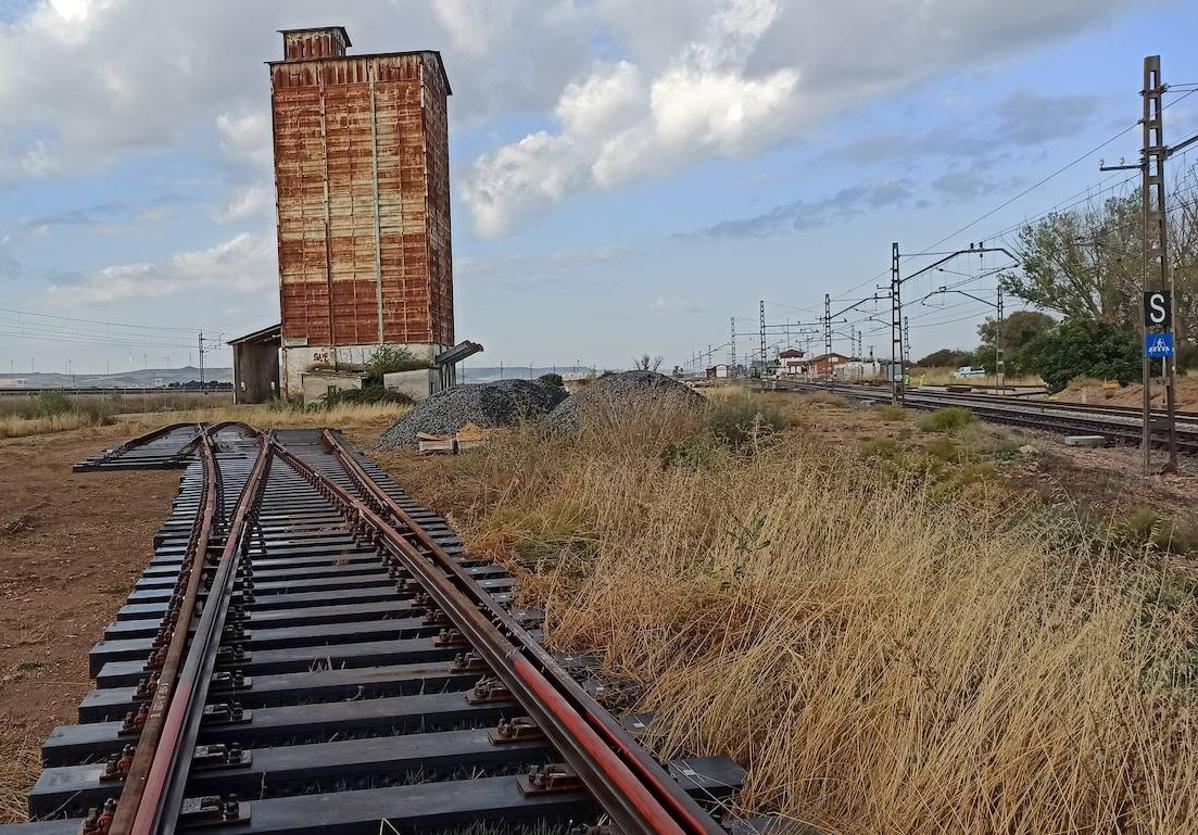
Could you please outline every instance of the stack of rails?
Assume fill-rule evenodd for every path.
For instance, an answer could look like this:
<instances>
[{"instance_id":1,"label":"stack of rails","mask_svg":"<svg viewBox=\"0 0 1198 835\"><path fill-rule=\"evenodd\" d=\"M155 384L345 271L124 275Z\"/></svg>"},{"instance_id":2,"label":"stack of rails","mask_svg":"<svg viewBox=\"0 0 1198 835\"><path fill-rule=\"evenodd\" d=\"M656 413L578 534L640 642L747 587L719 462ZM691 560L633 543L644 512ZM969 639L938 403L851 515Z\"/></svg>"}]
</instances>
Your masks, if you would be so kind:
<instances>
[{"instance_id":1,"label":"stack of rails","mask_svg":"<svg viewBox=\"0 0 1198 835\"><path fill-rule=\"evenodd\" d=\"M185 466L204 427L194 423L171 424L114 447L103 450L90 458L75 465L72 471L79 472L101 470L175 469Z\"/></svg>"},{"instance_id":2,"label":"stack of rails","mask_svg":"<svg viewBox=\"0 0 1198 835\"><path fill-rule=\"evenodd\" d=\"M28 797L32 823L0 828L18 833L167 833L200 827L214 833L355 833L447 831L485 824L497 831L603 824L618 832L741 833L772 829L775 820L714 819L744 780L744 771L728 758L695 758L659 764L633 738L645 717L614 718L539 645L539 612L511 608L515 579L491 563L472 560L442 518L416 505L377 467L327 430L262 433L242 424L219 424L197 434L172 513L157 537L153 560L89 659L96 686L79 705L80 724L55 728L43 746L44 771Z\"/></svg>"}]
</instances>

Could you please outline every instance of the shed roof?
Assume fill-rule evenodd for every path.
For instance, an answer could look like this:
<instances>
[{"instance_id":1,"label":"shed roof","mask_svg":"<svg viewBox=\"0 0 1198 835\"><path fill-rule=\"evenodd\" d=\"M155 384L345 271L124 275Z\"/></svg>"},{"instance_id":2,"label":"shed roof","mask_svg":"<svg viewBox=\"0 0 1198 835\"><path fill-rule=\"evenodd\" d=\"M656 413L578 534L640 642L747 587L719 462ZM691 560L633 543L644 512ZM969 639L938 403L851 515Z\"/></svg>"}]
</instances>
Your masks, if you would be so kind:
<instances>
[{"instance_id":1,"label":"shed roof","mask_svg":"<svg viewBox=\"0 0 1198 835\"><path fill-rule=\"evenodd\" d=\"M277 344L281 345L281 324L276 324L228 341L227 344L231 345L246 344Z\"/></svg>"}]
</instances>

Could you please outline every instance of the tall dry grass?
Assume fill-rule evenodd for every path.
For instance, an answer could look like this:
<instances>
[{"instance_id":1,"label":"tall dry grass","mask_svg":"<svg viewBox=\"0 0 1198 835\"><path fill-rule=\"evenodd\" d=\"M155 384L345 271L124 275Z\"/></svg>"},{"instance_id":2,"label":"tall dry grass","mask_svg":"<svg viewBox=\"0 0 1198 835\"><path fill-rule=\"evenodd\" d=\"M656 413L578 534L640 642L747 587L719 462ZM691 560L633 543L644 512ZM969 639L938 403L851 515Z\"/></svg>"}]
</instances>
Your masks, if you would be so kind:
<instances>
[{"instance_id":1,"label":"tall dry grass","mask_svg":"<svg viewBox=\"0 0 1198 835\"><path fill-rule=\"evenodd\" d=\"M558 648L602 651L608 673L644 687L643 707L656 712L654 744L664 753L729 754L752 767L742 802L752 810L776 810L836 833L1198 832L1198 728L1195 724L1194 592L1178 594L1171 569L1098 548L1080 528L983 481L956 492L895 476L805 434L799 430L755 439L744 455L692 437L611 443L598 434L561 442L525 429L483 451L434 464L395 457L384 461L420 495L448 507L474 550L493 553L524 570L525 593L546 604L549 640ZM698 442L704 454L675 455Z\"/></svg>"}]
</instances>

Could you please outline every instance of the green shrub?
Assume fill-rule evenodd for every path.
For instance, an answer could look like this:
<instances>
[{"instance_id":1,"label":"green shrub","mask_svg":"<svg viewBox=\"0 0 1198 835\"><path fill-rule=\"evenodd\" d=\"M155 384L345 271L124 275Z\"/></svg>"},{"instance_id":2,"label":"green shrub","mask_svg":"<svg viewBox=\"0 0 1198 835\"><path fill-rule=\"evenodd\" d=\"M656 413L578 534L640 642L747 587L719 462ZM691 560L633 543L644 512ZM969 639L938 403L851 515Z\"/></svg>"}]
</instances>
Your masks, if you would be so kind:
<instances>
[{"instance_id":1,"label":"green shrub","mask_svg":"<svg viewBox=\"0 0 1198 835\"><path fill-rule=\"evenodd\" d=\"M786 428L791 424L777 405L747 395L710 399L705 418L705 426L715 439L735 450L741 450L751 441Z\"/></svg>"},{"instance_id":2,"label":"green shrub","mask_svg":"<svg viewBox=\"0 0 1198 835\"><path fill-rule=\"evenodd\" d=\"M1111 525L1110 535L1113 542L1141 550L1152 549L1177 553L1189 553L1198 552L1198 526L1181 523L1174 519L1164 517L1151 508L1139 508Z\"/></svg>"},{"instance_id":3,"label":"green shrub","mask_svg":"<svg viewBox=\"0 0 1198 835\"><path fill-rule=\"evenodd\" d=\"M859 442L859 450L863 457L870 458L893 459L903 450L903 445L894 438L884 436L865 439Z\"/></svg>"},{"instance_id":4,"label":"green shrub","mask_svg":"<svg viewBox=\"0 0 1198 835\"><path fill-rule=\"evenodd\" d=\"M37 413L43 417L52 417L64 414L71 411L73 407L71 399L61 390L51 389L39 393L37 397Z\"/></svg>"},{"instance_id":5,"label":"green shrub","mask_svg":"<svg viewBox=\"0 0 1198 835\"><path fill-rule=\"evenodd\" d=\"M414 402L412 398L405 394L384 388L380 385L365 386L360 389L343 389L331 391L320 399L321 406L326 409L330 409L344 405L410 405Z\"/></svg>"},{"instance_id":6,"label":"green shrub","mask_svg":"<svg viewBox=\"0 0 1198 835\"><path fill-rule=\"evenodd\" d=\"M902 407L891 404L877 406L872 412L882 420L888 422L906 421L910 416L910 411Z\"/></svg>"},{"instance_id":7,"label":"green shrub","mask_svg":"<svg viewBox=\"0 0 1198 835\"><path fill-rule=\"evenodd\" d=\"M956 443L952 438L942 435L929 438L924 442L923 447L930 456L948 463L961 463L968 458L968 452Z\"/></svg>"},{"instance_id":8,"label":"green shrub","mask_svg":"<svg viewBox=\"0 0 1198 835\"><path fill-rule=\"evenodd\" d=\"M562 377L560 374L552 373L544 374L537 378L537 381L543 385L554 388L564 388L564 382Z\"/></svg>"},{"instance_id":9,"label":"green shrub","mask_svg":"<svg viewBox=\"0 0 1198 835\"><path fill-rule=\"evenodd\" d=\"M429 363L418 358L408 349L401 347L384 345L379 347L374 354L365 364L364 368L366 375L364 382L364 388L368 386L382 386L384 375L388 373L429 368Z\"/></svg>"},{"instance_id":10,"label":"green shrub","mask_svg":"<svg viewBox=\"0 0 1198 835\"><path fill-rule=\"evenodd\" d=\"M680 442L668 443L662 450L660 457L663 469L669 469L674 468L695 471L709 470L714 468L719 457L717 451L707 438L697 437L684 440Z\"/></svg>"},{"instance_id":11,"label":"green shrub","mask_svg":"<svg viewBox=\"0 0 1198 835\"><path fill-rule=\"evenodd\" d=\"M946 432L952 432L973 422L976 418L970 410L962 407L949 407L934 410L921 418L919 422L920 427L925 431Z\"/></svg>"},{"instance_id":12,"label":"green shrub","mask_svg":"<svg viewBox=\"0 0 1198 835\"><path fill-rule=\"evenodd\" d=\"M1067 319L1055 328L1038 336L1027 345L1023 353L1026 366L1042 378L1051 392L1058 392L1064 389L1073 378L1090 377L1103 380L1114 380L1125 385L1141 376L1141 346L1136 333L1113 324L1085 319Z\"/></svg>"}]
</instances>

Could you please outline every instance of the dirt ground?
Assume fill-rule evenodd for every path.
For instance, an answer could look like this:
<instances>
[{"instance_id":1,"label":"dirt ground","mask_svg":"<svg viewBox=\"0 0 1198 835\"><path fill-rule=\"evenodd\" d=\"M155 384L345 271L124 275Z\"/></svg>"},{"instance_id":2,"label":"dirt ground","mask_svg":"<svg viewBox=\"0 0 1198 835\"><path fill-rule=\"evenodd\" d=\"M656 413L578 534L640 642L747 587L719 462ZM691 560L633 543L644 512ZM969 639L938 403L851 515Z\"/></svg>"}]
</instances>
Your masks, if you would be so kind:
<instances>
[{"instance_id":1,"label":"dirt ground","mask_svg":"<svg viewBox=\"0 0 1198 835\"><path fill-rule=\"evenodd\" d=\"M1038 490L1052 504L1068 503L1096 518L1118 518L1141 508L1151 508L1163 516L1198 522L1198 461L1183 456L1179 474L1143 476L1139 449L1132 447L1082 448L1066 446L1059 435L982 423L979 429L994 437L1009 439L1028 450L1001 468L1004 473L1015 484ZM905 421L883 421L875 410L862 406L828 403L806 414L817 421L820 429L829 432L841 442L862 440L873 437L910 435L917 439L924 434L917 428L918 412L912 412ZM1161 451L1153 451L1154 461L1158 468L1164 463Z\"/></svg>"},{"instance_id":2,"label":"dirt ground","mask_svg":"<svg viewBox=\"0 0 1198 835\"><path fill-rule=\"evenodd\" d=\"M1082 380L1071 384L1068 388L1056 395L1053 399L1074 402L1138 407L1142 405L1142 386L1137 383L1117 388L1105 388L1100 380ZM1190 411L1198 411L1198 376L1184 376L1178 378L1176 396L1178 409ZM1153 407L1163 408L1165 404L1165 395L1162 386L1153 386Z\"/></svg>"},{"instance_id":3,"label":"dirt ground","mask_svg":"<svg viewBox=\"0 0 1198 835\"><path fill-rule=\"evenodd\" d=\"M0 622L0 820L23 820L24 790L40 769L38 749L53 726L77 721L77 703L91 687L87 664L87 653L121 605L152 552L152 537L169 511L177 489L180 471L150 471L134 473L70 473L72 464L126 437L121 426L0 441Z\"/></svg>"},{"instance_id":4,"label":"dirt ground","mask_svg":"<svg viewBox=\"0 0 1198 835\"><path fill-rule=\"evenodd\" d=\"M86 655L125 598L152 552L152 537L168 513L181 474L177 471L72 474L70 465L129 436L127 427L116 426L0 441L0 823L24 819L24 794L40 770L38 749L55 725L76 722L79 699L91 688ZM1003 470L1015 483L1041 491L1047 498L1114 515L1149 506L1164 515L1194 517L1198 510L1198 462L1186 460L1182 475L1146 478L1140 475L1137 450L1125 448L1087 450L1066 447L1057 436L988 426L984 430L1033 449L1005 465ZM901 421L885 421L871 409L828 402L805 414L840 444L885 435L919 439L916 413ZM343 426L348 441L366 450L392 420L379 417Z\"/></svg>"}]
</instances>

